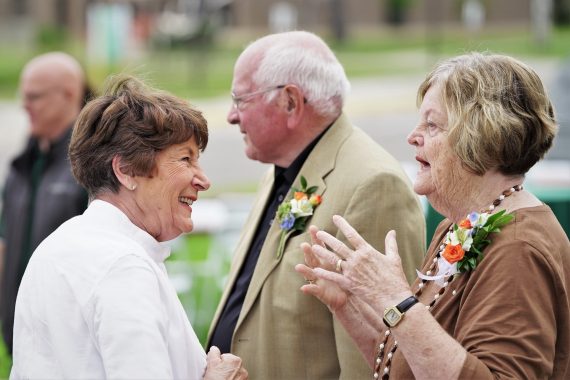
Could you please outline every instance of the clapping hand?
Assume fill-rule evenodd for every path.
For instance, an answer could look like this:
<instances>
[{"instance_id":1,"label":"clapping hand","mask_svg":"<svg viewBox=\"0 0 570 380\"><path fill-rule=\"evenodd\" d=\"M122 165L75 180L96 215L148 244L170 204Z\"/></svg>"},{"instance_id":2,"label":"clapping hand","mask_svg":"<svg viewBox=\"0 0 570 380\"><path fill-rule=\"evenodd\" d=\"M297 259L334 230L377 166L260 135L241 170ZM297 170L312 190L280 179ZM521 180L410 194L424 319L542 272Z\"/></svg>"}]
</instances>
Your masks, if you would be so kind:
<instances>
[{"instance_id":1,"label":"clapping hand","mask_svg":"<svg viewBox=\"0 0 570 380\"><path fill-rule=\"evenodd\" d=\"M311 248L303 247L308 266L304 265L297 265L295 269L307 278L317 280L314 284L305 285L302 289L305 293L312 294L328 306L333 311L344 305L348 297L354 296L372 307L378 313L382 315L384 308L397 303L412 294L404 274L398 251L395 231L391 231L386 235L385 246L386 255L382 254L364 240L352 226L343 218L339 216L334 216L333 221L354 249L349 247L325 231L316 231Z\"/></svg>"},{"instance_id":2,"label":"clapping hand","mask_svg":"<svg viewBox=\"0 0 570 380\"><path fill-rule=\"evenodd\" d=\"M320 229L313 225L308 228L311 236L312 244L302 243L301 247L303 251L305 260L305 264L299 264L295 266L296 271L302 274L309 283L301 287L301 291L316 297L323 303L328 306L331 311L334 312L340 309L346 304L348 296L346 292L333 282L323 279L318 280L319 283L317 285L317 277L313 272L313 268L321 268L333 270L334 266L330 266L325 262L320 260L313 250L315 246L325 247L324 243L316 236Z\"/></svg>"},{"instance_id":3,"label":"clapping hand","mask_svg":"<svg viewBox=\"0 0 570 380\"><path fill-rule=\"evenodd\" d=\"M334 216L333 221L354 249L350 248L330 234L311 226L312 245L304 243L302 247L305 257L305 265L299 264L294 268L306 278L310 284L303 285L301 289L304 293L312 295L328 306L355 342L357 346L372 368L377 346L376 337L386 330L382 318L384 308L392 305L411 294L408 284L403 272L397 246L395 232L391 231L387 234L385 242L386 255L381 254L366 242L346 220L339 216Z\"/></svg>"}]
</instances>

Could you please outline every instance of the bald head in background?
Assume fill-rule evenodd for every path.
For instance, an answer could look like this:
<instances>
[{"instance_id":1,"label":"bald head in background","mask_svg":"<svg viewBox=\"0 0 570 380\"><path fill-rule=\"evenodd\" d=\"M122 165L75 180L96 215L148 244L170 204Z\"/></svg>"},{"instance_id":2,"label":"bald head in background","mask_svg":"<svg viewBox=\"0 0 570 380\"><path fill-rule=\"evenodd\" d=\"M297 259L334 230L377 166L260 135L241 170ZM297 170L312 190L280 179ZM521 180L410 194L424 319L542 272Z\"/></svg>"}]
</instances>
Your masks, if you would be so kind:
<instances>
[{"instance_id":1,"label":"bald head in background","mask_svg":"<svg viewBox=\"0 0 570 380\"><path fill-rule=\"evenodd\" d=\"M85 94L85 75L79 63L70 55L60 52L54 52L37 56L25 65L22 71L20 83L20 90L24 107L28 115L30 123L30 134L39 140L40 148L44 149L49 146L50 142L57 140L70 127L81 110Z\"/></svg>"}]
</instances>

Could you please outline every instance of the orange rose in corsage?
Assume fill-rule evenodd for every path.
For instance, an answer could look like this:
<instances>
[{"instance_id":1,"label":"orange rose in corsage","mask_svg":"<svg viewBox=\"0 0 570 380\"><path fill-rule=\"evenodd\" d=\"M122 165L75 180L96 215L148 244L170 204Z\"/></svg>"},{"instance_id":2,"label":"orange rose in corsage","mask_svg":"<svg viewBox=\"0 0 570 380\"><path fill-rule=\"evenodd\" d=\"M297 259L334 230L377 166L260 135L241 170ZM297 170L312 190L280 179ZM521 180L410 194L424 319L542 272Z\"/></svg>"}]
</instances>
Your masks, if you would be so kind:
<instances>
[{"instance_id":1,"label":"orange rose in corsage","mask_svg":"<svg viewBox=\"0 0 570 380\"><path fill-rule=\"evenodd\" d=\"M454 245L448 244L445 248L443 253L442 254L443 257L451 264L461 260L464 256L465 252L462 248L460 244Z\"/></svg>"}]
</instances>

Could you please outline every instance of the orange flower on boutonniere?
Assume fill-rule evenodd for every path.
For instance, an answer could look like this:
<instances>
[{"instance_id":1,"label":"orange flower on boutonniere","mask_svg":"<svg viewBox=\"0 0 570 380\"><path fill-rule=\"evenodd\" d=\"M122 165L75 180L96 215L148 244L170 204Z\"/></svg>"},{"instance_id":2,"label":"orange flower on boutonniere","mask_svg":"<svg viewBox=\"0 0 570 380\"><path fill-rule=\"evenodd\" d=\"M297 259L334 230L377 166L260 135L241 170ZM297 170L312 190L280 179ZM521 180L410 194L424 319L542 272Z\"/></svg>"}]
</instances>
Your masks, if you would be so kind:
<instances>
[{"instance_id":1,"label":"orange flower on boutonniere","mask_svg":"<svg viewBox=\"0 0 570 380\"><path fill-rule=\"evenodd\" d=\"M464 219L459 223L459 227L465 229L471 229L472 227L471 223L469 219Z\"/></svg>"},{"instance_id":2,"label":"orange flower on boutonniere","mask_svg":"<svg viewBox=\"0 0 570 380\"><path fill-rule=\"evenodd\" d=\"M308 197L306 193L301 191L295 191L294 194L294 199L298 201L303 199L307 199L307 197Z\"/></svg>"},{"instance_id":3,"label":"orange flower on boutonniere","mask_svg":"<svg viewBox=\"0 0 570 380\"><path fill-rule=\"evenodd\" d=\"M318 205L322 202L322 197L319 195L312 195L309 200L309 203L316 207Z\"/></svg>"}]
</instances>

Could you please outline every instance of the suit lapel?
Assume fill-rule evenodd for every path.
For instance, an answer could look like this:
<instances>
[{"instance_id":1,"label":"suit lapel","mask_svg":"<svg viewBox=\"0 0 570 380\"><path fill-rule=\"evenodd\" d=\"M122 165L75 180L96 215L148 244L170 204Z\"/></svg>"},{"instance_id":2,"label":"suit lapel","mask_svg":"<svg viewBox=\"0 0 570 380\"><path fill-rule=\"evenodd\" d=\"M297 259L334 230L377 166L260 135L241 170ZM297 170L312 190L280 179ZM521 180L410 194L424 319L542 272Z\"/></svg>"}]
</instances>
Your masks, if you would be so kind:
<instances>
[{"instance_id":1,"label":"suit lapel","mask_svg":"<svg viewBox=\"0 0 570 380\"><path fill-rule=\"evenodd\" d=\"M317 144L303 165L293 184L294 187L299 187L301 174L305 177L309 186L318 186L317 194L322 195L326 192L325 178L335 167L339 147L350 134L352 127L347 118L343 113L325 134ZM252 277L236 327L236 331L251 309L260 292L263 285L270 274L277 266L283 257L277 260L277 253L281 229L276 221L269 230ZM254 231L252 231L243 250L240 246L240 251L247 252L253 236ZM247 228L255 230L257 223ZM241 257L240 266L245 258Z\"/></svg>"},{"instance_id":2,"label":"suit lapel","mask_svg":"<svg viewBox=\"0 0 570 380\"><path fill-rule=\"evenodd\" d=\"M249 216L248 217L239 241L236 247L233 260L225 287L212 322L208 337L208 341L210 340L213 327L217 325L220 316L224 308L243 265L252 242L254 235L270 196L274 180L274 167L271 167L260 182L258 191L259 195L256 197Z\"/></svg>"}]
</instances>

